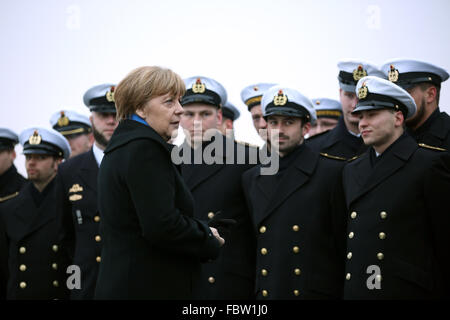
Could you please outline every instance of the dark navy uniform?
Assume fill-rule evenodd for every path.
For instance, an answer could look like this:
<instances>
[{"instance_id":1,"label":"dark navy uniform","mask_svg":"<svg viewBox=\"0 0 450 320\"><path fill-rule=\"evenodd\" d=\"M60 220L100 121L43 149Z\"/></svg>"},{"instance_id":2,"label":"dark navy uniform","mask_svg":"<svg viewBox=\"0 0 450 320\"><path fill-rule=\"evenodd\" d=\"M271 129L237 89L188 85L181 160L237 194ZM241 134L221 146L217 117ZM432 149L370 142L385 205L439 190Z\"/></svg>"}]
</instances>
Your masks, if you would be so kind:
<instances>
[{"instance_id":1,"label":"dark navy uniform","mask_svg":"<svg viewBox=\"0 0 450 320\"><path fill-rule=\"evenodd\" d=\"M280 159L278 173L271 175L261 175L261 165L253 168L243 174L243 183L245 194L251 213L254 230L257 234L256 269L256 289L258 299L333 299L341 297L343 280L340 274L344 269L344 244L345 222L342 218L345 211L340 181L342 168L345 163L345 159L318 153L302 143ZM311 101L293 89L277 86L269 89L263 96L262 101L263 114L270 127L271 116L297 117L302 119L302 123L310 121L314 123L316 119L316 114Z\"/></svg>"},{"instance_id":2,"label":"dark navy uniform","mask_svg":"<svg viewBox=\"0 0 450 320\"><path fill-rule=\"evenodd\" d=\"M219 134L215 137L223 140L224 149L220 157L224 164L181 164L182 175L194 198L194 217L206 221L213 219L215 214L220 211L221 218L233 219L237 221L228 234L221 234L226 240L218 259L202 265L202 272L199 280L194 287L194 299L250 299L254 297L253 291L254 285L254 234L251 227L250 218L241 184L241 175L256 164L256 156L254 164L250 164L249 153L257 154L257 149L233 142ZM245 155L245 164L236 164L238 153ZM234 148L233 153L227 155L227 144ZM185 142L181 149L190 148Z\"/></svg>"},{"instance_id":3,"label":"dark navy uniform","mask_svg":"<svg viewBox=\"0 0 450 320\"><path fill-rule=\"evenodd\" d=\"M450 150L450 117L446 112L441 112L438 107L423 124L419 128L414 131L410 130L408 132L415 138L418 143L421 143Z\"/></svg>"},{"instance_id":4,"label":"dark navy uniform","mask_svg":"<svg viewBox=\"0 0 450 320\"><path fill-rule=\"evenodd\" d=\"M257 164L257 149L236 142L217 133L212 139L214 143L221 142L223 147L216 149L214 155L217 162L208 165L203 161L196 165L194 152L186 142L181 146L181 154L185 155L185 151L190 151L191 157L181 164L182 175L194 198L194 218L210 222L220 210L220 217L224 219L233 219L237 223L227 231L219 229L219 233L224 237L225 243L217 260L203 264L200 276L194 284L193 299L252 299L254 295L254 235L252 231L249 214L245 201L241 183L242 173ZM212 79L204 77L193 77L185 80L187 90L181 101L182 107L188 107L190 103L203 103L214 108L221 108L226 103L226 91L221 84ZM203 142L200 151L206 150L211 142ZM249 162L250 152L253 152L253 164ZM223 109L224 115L231 110Z\"/></svg>"},{"instance_id":5,"label":"dark navy uniform","mask_svg":"<svg viewBox=\"0 0 450 320\"><path fill-rule=\"evenodd\" d=\"M313 150L348 159L361 155L367 148L360 136L356 136L350 133L347 129L343 118L341 117L336 127L333 129L321 134L319 134L310 138L306 139L306 144Z\"/></svg>"},{"instance_id":6,"label":"dark navy uniform","mask_svg":"<svg viewBox=\"0 0 450 320\"><path fill-rule=\"evenodd\" d=\"M26 182L26 179L19 173L18 173L16 168L13 164L7 171L0 176L0 202L6 201L9 197L13 197L21 188Z\"/></svg>"},{"instance_id":7,"label":"dark navy uniform","mask_svg":"<svg viewBox=\"0 0 450 320\"><path fill-rule=\"evenodd\" d=\"M450 218L446 203L450 186L450 155L438 148L424 145L419 146L413 138L403 131L401 126L392 127L391 137L388 132L383 135L381 130L371 126L371 121L362 116L361 121L374 131L374 135L380 135L379 140L387 140L400 134L393 143L382 149L381 154L376 153L376 147L370 147L369 151L346 166L343 173L343 184L348 213L347 257L344 292L344 299L423 299L448 297L450 258L450 236L448 229ZM358 82L357 91L360 99L353 113L381 109L394 109L393 117L397 117L395 111L401 111L405 119L412 117L416 111L414 100L406 91L389 81L374 77L365 77ZM371 113L367 118L376 117L378 113ZM394 118L382 118L389 122Z\"/></svg>"},{"instance_id":8,"label":"dark navy uniform","mask_svg":"<svg viewBox=\"0 0 450 320\"><path fill-rule=\"evenodd\" d=\"M62 216L65 233L64 241L72 248L73 264L80 266L81 270L81 289L73 289L71 293L71 299L93 299L101 255L101 239L99 235L99 226L100 218L97 207L97 184L98 166L92 150L70 159L59 166L58 173L56 178L57 192L58 210Z\"/></svg>"}]
</instances>

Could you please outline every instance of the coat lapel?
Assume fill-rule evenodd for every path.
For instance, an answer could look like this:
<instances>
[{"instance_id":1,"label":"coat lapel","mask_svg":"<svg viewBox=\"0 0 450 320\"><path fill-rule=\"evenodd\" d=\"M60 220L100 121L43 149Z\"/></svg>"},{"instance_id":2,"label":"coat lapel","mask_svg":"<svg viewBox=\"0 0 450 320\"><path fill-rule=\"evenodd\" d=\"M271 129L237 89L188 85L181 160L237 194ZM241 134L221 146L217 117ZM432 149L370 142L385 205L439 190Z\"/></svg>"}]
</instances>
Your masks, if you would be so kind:
<instances>
[{"instance_id":1,"label":"coat lapel","mask_svg":"<svg viewBox=\"0 0 450 320\"><path fill-rule=\"evenodd\" d=\"M97 194L97 185L98 167L92 148L88 153L86 153L77 176L82 180L84 184Z\"/></svg>"},{"instance_id":2,"label":"coat lapel","mask_svg":"<svg viewBox=\"0 0 450 320\"><path fill-rule=\"evenodd\" d=\"M304 150L300 153L294 161L294 164L287 168L278 186L272 196L268 206L259 218L257 224L266 218L285 201L293 193L307 183L315 169L318 160L319 154L314 152L306 146L303 146Z\"/></svg>"},{"instance_id":3,"label":"coat lapel","mask_svg":"<svg viewBox=\"0 0 450 320\"><path fill-rule=\"evenodd\" d=\"M392 147L391 149L386 151L386 152L375 166L374 168L371 168L369 153L367 152L364 159L356 166L355 179L361 181L361 188L350 196L349 204L350 204L380 184L404 166L410 157L418 147L417 143L409 136L406 135L399 138Z\"/></svg>"}]
</instances>

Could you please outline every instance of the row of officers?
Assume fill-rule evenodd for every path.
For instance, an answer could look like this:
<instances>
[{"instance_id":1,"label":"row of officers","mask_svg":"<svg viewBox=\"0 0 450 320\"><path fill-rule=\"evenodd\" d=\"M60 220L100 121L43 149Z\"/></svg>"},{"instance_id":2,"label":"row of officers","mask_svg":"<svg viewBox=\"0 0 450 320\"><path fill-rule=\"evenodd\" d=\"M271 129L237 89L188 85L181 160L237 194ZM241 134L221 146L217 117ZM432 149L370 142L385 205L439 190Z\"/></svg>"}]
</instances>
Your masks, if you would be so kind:
<instances>
[{"instance_id":1,"label":"row of officers","mask_svg":"<svg viewBox=\"0 0 450 320\"><path fill-rule=\"evenodd\" d=\"M279 158L279 167L275 175L261 175L264 164L249 159L256 147L235 141L229 132L240 112L228 102L225 88L215 80L200 76L185 79L186 91L181 101L184 111L180 123L186 134L186 140L179 148L180 152L196 146L205 149L211 141L223 140L222 163L188 162L181 164L179 170L194 199L194 217L217 227L225 242L217 259L203 263L201 273L192 279L192 294L181 297L169 271L159 281L170 293L158 297L158 288L141 287L137 298L246 299L411 299L448 298L450 258L450 214L446 200L450 186L450 117L439 109L440 84L450 77L445 70L427 62L412 60L393 60L380 69L363 61L347 61L339 63L340 102L329 99L308 99L296 89L267 83L252 84L242 90L241 97L252 116L254 126L266 143L262 149L275 151ZM84 102L91 112L90 118L67 110L56 113L51 120L53 130L35 127L24 131L18 136L8 129L0 129L0 297L10 299L93 299L102 258L102 215L97 206L97 178L104 151L117 127L114 84L91 87L84 95ZM23 147L28 181L14 168L15 146L19 141ZM70 264L80 267L80 287L69 289L67 268ZM125 272L130 279L139 280L141 270L130 261ZM202 133L218 128L213 140ZM239 151L245 155L244 163L236 161Z\"/></svg>"}]
</instances>

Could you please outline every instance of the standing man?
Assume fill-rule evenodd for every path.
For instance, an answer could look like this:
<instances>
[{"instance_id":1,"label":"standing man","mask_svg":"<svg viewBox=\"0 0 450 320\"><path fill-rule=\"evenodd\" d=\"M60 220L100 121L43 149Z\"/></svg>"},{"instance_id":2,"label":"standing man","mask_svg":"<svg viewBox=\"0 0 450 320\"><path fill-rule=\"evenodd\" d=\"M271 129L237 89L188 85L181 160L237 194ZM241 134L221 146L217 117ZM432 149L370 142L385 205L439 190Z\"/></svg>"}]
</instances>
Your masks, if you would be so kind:
<instances>
[{"instance_id":1,"label":"standing man","mask_svg":"<svg viewBox=\"0 0 450 320\"><path fill-rule=\"evenodd\" d=\"M209 221L215 226L216 220L228 219L235 220L236 224L227 230L222 230L219 226L219 232L225 239L225 244L218 259L212 262L203 264L200 278L194 285L194 299L252 299L254 283L254 238L241 184L242 173L250 168L255 164L257 159L251 164L249 153L257 154L257 149L236 142L220 134L216 128L222 121L222 106L226 101L227 95L223 86L215 80L205 77L199 76L185 79L186 91L180 102L185 111L181 118L181 125L185 131L186 139L180 148L185 160L181 165L181 172L195 200L194 211L194 217L202 220ZM215 144L219 145L214 152L207 152ZM207 157L213 156L215 160L212 164Z\"/></svg>"},{"instance_id":2,"label":"standing man","mask_svg":"<svg viewBox=\"0 0 450 320\"><path fill-rule=\"evenodd\" d=\"M439 67L426 62L414 60L393 60L383 65L382 70L386 75L390 81L398 85L407 91L414 99L417 107L417 111L415 115L406 121L409 133L415 138L417 142L443 148L450 151L450 116L444 112L440 112L439 103L441 84L450 77L447 71Z\"/></svg>"},{"instance_id":3,"label":"standing man","mask_svg":"<svg viewBox=\"0 0 450 320\"><path fill-rule=\"evenodd\" d=\"M313 138L307 140L308 145L315 150L336 156L342 157L348 159L363 153L367 148L364 144L359 132L358 125L358 118L352 114L357 102L357 97L355 93L356 82L363 77L369 75L384 77L383 73L370 63L358 61L344 61L338 63L339 73L338 77L340 89L339 90L340 101L342 106L343 115L338 122L337 126L326 134L318 135Z\"/></svg>"},{"instance_id":4,"label":"standing man","mask_svg":"<svg viewBox=\"0 0 450 320\"><path fill-rule=\"evenodd\" d=\"M267 141L267 135L265 130L267 130L267 125L262 113L261 106L261 100L264 93L266 91L271 87L275 85L271 83L259 83L245 87L241 92L241 100L247 105L248 109L251 114L254 126L257 132L264 142L265 144Z\"/></svg>"},{"instance_id":5,"label":"standing man","mask_svg":"<svg viewBox=\"0 0 450 320\"><path fill-rule=\"evenodd\" d=\"M296 90L280 86L276 86L269 89L263 96L262 107L272 145L280 157L279 170L275 175L261 175L261 165L253 168L243 174L243 184L252 219L254 232L257 233L256 270L256 282L255 289L258 299L334 299L341 297L343 280L340 274L344 269L345 219L345 206L341 197L343 188L339 188L342 168L346 164L343 160L313 151L304 142L304 137L317 118L311 101Z\"/></svg>"},{"instance_id":6,"label":"standing man","mask_svg":"<svg viewBox=\"0 0 450 320\"><path fill-rule=\"evenodd\" d=\"M240 115L239 111L234 105L227 101L222 107L222 120L218 127L219 131L225 136L229 138L234 140L234 121L238 119Z\"/></svg>"},{"instance_id":7,"label":"standing man","mask_svg":"<svg viewBox=\"0 0 450 320\"><path fill-rule=\"evenodd\" d=\"M342 108L340 102L332 99L324 98L317 98L312 100L316 111L317 117L317 123L310 128L309 137L331 130L336 126L339 120L342 115Z\"/></svg>"},{"instance_id":8,"label":"standing man","mask_svg":"<svg viewBox=\"0 0 450 320\"><path fill-rule=\"evenodd\" d=\"M62 134L68 141L71 147L71 158L79 154L89 151L94 141L90 120L87 116L78 113L74 111L66 110L62 110L52 115L50 122L53 128Z\"/></svg>"},{"instance_id":9,"label":"standing man","mask_svg":"<svg viewBox=\"0 0 450 320\"><path fill-rule=\"evenodd\" d=\"M450 155L427 145L420 145L409 135L405 133L405 120L415 116L416 106L414 100L405 90L386 80L375 77L365 77L358 82L357 90L359 101L353 113L359 117L359 129L365 144L370 146L368 152L347 165L343 172L343 181L346 203L348 208L347 217L348 221L347 254L344 294L344 299L424 299L449 297L450 237L448 230L450 223L450 217L446 201L450 187Z\"/></svg>"},{"instance_id":10,"label":"standing man","mask_svg":"<svg viewBox=\"0 0 450 320\"><path fill-rule=\"evenodd\" d=\"M116 111L114 100L114 92L115 86L110 84L102 84L89 89L85 94L83 98L85 104L91 111L90 119L95 140L94 144L90 150L71 159L60 166L57 178L57 194L58 208L62 216L65 233L65 242L74 249L73 258L73 263L81 268L81 289L73 289L71 293L71 299L93 299L101 255L101 238L99 234L99 226L100 218L97 205L97 180L98 170L103 157L103 151L117 126Z\"/></svg>"},{"instance_id":11,"label":"standing man","mask_svg":"<svg viewBox=\"0 0 450 320\"><path fill-rule=\"evenodd\" d=\"M25 163L29 181L23 186L18 195L0 204L0 218L5 228L8 247L8 266L9 274L7 290L7 299L31 299L35 300L46 299L63 299L69 297L66 285L66 270L69 263L67 249L59 242L61 230L55 204L55 186L54 179L60 162L64 159L68 159L70 154L70 146L64 137L53 129L31 128L20 133L20 139L26 159Z\"/></svg>"},{"instance_id":12,"label":"standing man","mask_svg":"<svg viewBox=\"0 0 450 320\"><path fill-rule=\"evenodd\" d=\"M24 177L18 173L16 167L14 166L14 162L16 155L14 148L18 141L18 136L12 131L6 128L0 128L0 203L17 196L19 191L26 181ZM0 220L0 300L4 300L6 296L7 270L7 254L6 237L4 227Z\"/></svg>"}]
</instances>

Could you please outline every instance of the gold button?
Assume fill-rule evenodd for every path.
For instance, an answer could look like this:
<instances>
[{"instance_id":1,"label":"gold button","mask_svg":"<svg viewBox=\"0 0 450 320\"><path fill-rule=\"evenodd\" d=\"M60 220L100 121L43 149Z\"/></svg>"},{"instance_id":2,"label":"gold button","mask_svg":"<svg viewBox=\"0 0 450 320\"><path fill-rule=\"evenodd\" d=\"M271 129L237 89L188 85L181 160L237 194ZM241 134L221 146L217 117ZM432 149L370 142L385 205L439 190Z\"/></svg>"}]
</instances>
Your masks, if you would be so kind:
<instances>
[{"instance_id":1,"label":"gold button","mask_svg":"<svg viewBox=\"0 0 450 320\"><path fill-rule=\"evenodd\" d=\"M20 247L19 251L22 255L23 254L26 252L26 248L24 247Z\"/></svg>"},{"instance_id":2,"label":"gold button","mask_svg":"<svg viewBox=\"0 0 450 320\"><path fill-rule=\"evenodd\" d=\"M300 250L298 246L294 246L293 248L293 252L296 253L298 253Z\"/></svg>"},{"instance_id":3,"label":"gold button","mask_svg":"<svg viewBox=\"0 0 450 320\"><path fill-rule=\"evenodd\" d=\"M57 252L59 248L58 249L58 245L53 245L52 248L53 251L56 252Z\"/></svg>"},{"instance_id":4,"label":"gold button","mask_svg":"<svg viewBox=\"0 0 450 320\"><path fill-rule=\"evenodd\" d=\"M95 235L95 240L96 242L100 242L101 240L101 238L98 234L96 237Z\"/></svg>"},{"instance_id":5,"label":"gold button","mask_svg":"<svg viewBox=\"0 0 450 320\"><path fill-rule=\"evenodd\" d=\"M293 292L295 296L299 296L300 293L299 290L294 290Z\"/></svg>"},{"instance_id":6,"label":"gold button","mask_svg":"<svg viewBox=\"0 0 450 320\"><path fill-rule=\"evenodd\" d=\"M213 212L209 212L208 214L208 218L211 219L214 217L214 213Z\"/></svg>"},{"instance_id":7,"label":"gold button","mask_svg":"<svg viewBox=\"0 0 450 320\"><path fill-rule=\"evenodd\" d=\"M267 297L268 295L268 291L266 290L262 290L262 293L263 297Z\"/></svg>"},{"instance_id":8,"label":"gold button","mask_svg":"<svg viewBox=\"0 0 450 320\"><path fill-rule=\"evenodd\" d=\"M375 279L376 279L377 282L381 282L382 280L382 276L380 275L376 275Z\"/></svg>"},{"instance_id":9,"label":"gold button","mask_svg":"<svg viewBox=\"0 0 450 320\"><path fill-rule=\"evenodd\" d=\"M94 221L97 222L101 221L100 220L100 215L99 217L98 215L94 217Z\"/></svg>"},{"instance_id":10,"label":"gold button","mask_svg":"<svg viewBox=\"0 0 450 320\"><path fill-rule=\"evenodd\" d=\"M357 214L354 210L351 214L351 218L354 219L356 218Z\"/></svg>"},{"instance_id":11,"label":"gold button","mask_svg":"<svg viewBox=\"0 0 450 320\"><path fill-rule=\"evenodd\" d=\"M262 269L261 272L261 273L263 276L267 276L268 272L266 269Z\"/></svg>"},{"instance_id":12,"label":"gold button","mask_svg":"<svg viewBox=\"0 0 450 320\"><path fill-rule=\"evenodd\" d=\"M350 280L351 279L351 275L352 274L348 273L346 275L346 280Z\"/></svg>"},{"instance_id":13,"label":"gold button","mask_svg":"<svg viewBox=\"0 0 450 320\"><path fill-rule=\"evenodd\" d=\"M262 248L261 250L261 254L264 255L265 255L269 252L268 251L266 248Z\"/></svg>"},{"instance_id":14,"label":"gold button","mask_svg":"<svg viewBox=\"0 0 450 320\"><path fill-rule=\"evenodd\" d=\"M383 253L379 253L378 252L377 257L379 260L383 260L384 258L384 254Z\"/></svg>"},{"instance_id":15,"label":"gold button","mask_svg":"<svg viewBox=\"0 0 450 320\"><path fill-rule=\"evenodd\" d=\"M380 214L380 216L382 219L386 219L387 217L387 213L384 211L383 210Z\"/></svg>"},{"instance_id":16,"label":"gold button","mask_svg":"<svg viewBox=\"0 0 450 320\"><path fill-rule=\"evenodd\" d=\"M59 282L56 280L53 281L53 286L56 287L60 286L59 285Z\"/></svg>"},{"instance_id":17,"label":"gold button","mask_svg":"<svg viewBox=\"0 0 450 320\"><path fill-rule=\"evenodd\" d=\"M261 226L259 230L260 232L261 233L265 233L267 229L265 226Z\"/></svg>"},{"instance_id":18,"label":"gold button","mask_svg":"<svg viewBox=\"0 0 450 320\"><path fill-rule=\"evenodd\" d=\"M349 252L347 255L347 259L351 259L352 257L352 252Z\"/></svg>"},{"instance_id":19,"label":"gold button","mask_svg":"<svg viewBox=\"0 0 450 320\"><path fill-rule=\"evenodd\" d=\"M297 225L295 225L292 227L293 231L298 232L299 230L299 226Z\"/></svg>"},{"instance_id":20,"label":"gold button","mask_svg":"<svg viewBox=\"0 0 450 320\"><path fill-rule=\"evenodd\" d=\"M209 277L208 280L208 282L212 284L215 283L215 278L213 277Z\"/></svg>"},{"instance_id":21,"label":"gold button","mask_svg":"<svg viewBox=\"0 0 450 320\"><path fill-rule=\"evenodd\" d=\"M380 232L379 234L379 238L382 240L386 238L386 234L384 232Z\"/></svg>"},{"instance_id":22,"label":"gold button","mask_svg":"<svg viewBox=\"0 0 450 320\"><path fill-rule=\"evenodd\" d=\"M23 272L26 271L27 268L26 265L22 264L21 266L20 264L19 270Z\"/></svg>"},{"instance_id":23,"label":"gold button","mask_svg":"<svg viewBox=\"0 0 450 320\"><path fill-rule=\"evenodd\" d=\"M96 260L99 264L101 262L101 258L102 257L98 256L97 255Z\"/></svg>"},{"instance_id":24,"label":"gold button","mask_svg":"<svg viewBox=\"0 0 450 320\"><path fill-rule=\"evenodd\" d=\"M57 270L57 267L58 269L57 263L53 263L52 266L53 269L56 270Z\"/></svg>"},{"instance_id":25,"label":"gold button","mask_svg":"<svg viewBox=\"0 0 450 320\"><path fill-rule=\"evenodd\" d=\"M19 286L20 286L21 289L25 289L27 285L26 282L20 282Z\"/></svg>"},{"instance_id":26,"label":"gold button","mask_svg":"<svg viewBox=\"0 0 450 320\"><path fill-rule=\"evenodd\" d=\"M348 236L351 240L354 236L354 232L350 232Z\"/></svg>"},{"instance_id":27,"label":"gold button","mask_svg":"<svg viewBox=\"0 0 450 320\"><path fill-rule=\"evenodd\" d=\"M298 268L294 269L294 271L295 275L299 276L301 274L301 270Z\"/></svg>"}]
</instances>

